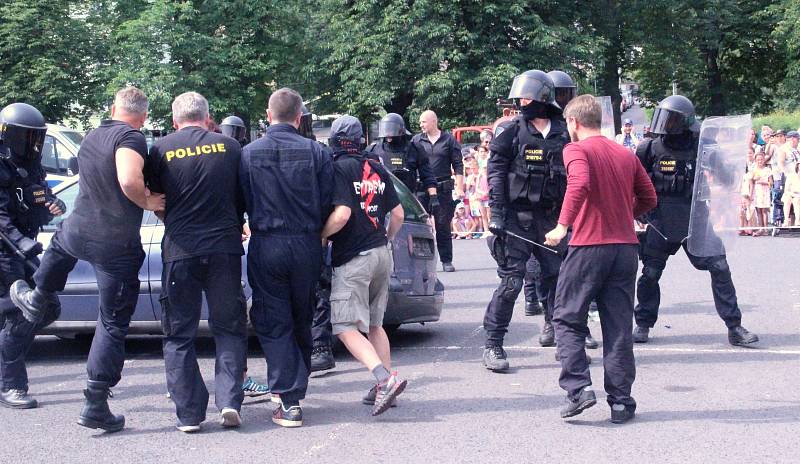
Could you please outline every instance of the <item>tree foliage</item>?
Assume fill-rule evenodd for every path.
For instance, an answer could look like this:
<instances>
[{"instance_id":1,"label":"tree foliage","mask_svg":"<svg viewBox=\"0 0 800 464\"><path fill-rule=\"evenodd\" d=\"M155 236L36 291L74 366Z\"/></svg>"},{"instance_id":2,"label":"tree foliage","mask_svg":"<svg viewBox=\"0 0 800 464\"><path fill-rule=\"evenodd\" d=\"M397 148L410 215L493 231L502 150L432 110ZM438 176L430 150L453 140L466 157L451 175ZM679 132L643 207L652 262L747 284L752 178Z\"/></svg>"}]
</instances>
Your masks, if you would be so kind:
<instances>
[{"instance_id":1,"label":"tree foliage","mask_svg":"<svg viewBox=\"0 0 800 464\"><path fill-rule=\"evenodd\" d=\"M752 111L763 112L777 106L790 109L800 107L800 4L795 0L486 0L321 0L315 3L290 0L4 0L0 8L0 105L24 100L40 108L51 122L105 112L115 89L129 83L142 87L151 99L151 114L154 124L170 127L171 100L180 93L194 89L208 97L215 118L235 113L248 121L262 118L269 93L282 85L298 89L316 113L351 113L368 120L388 111L399 112L413 122L423 109L434 108L446 126L489 122L497 116L496 100L506 96L513 76L527 69L564 69L577 80L581 89L611 96L618 108L620 77L633 77L645 95L655 102L670 94L673 82L705 115Z\"/></svg>"}]
</instances>

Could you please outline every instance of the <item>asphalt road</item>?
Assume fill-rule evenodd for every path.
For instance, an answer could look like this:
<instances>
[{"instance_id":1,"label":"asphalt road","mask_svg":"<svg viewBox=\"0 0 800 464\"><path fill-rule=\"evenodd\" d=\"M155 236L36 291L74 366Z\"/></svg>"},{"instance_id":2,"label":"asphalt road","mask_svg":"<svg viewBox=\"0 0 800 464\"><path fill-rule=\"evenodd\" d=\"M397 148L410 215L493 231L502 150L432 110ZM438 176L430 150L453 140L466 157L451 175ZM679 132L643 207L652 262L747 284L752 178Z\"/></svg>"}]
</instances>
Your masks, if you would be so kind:
<instances>
[{"instance_id":1,"label":"asphalt road","mask_svg":"<svg viewBox=\"0 0 800 464\"><path fill-rule=\"evenodd\" d=\"M338 351L336 369L314 377L304 407L305 427L286 430L270 422L271 402L250 398L243 407L244 426L237 430L221 430L212 400L202 434L186 435L174 430L174 407L166 395L159 339L139 338L128 341L129 357L111 409L127 416L127 428L118 434L101 434L75 424L81 404L87 342L40 337L30 353L31 392L40 400L41 408L24 411L0 409L0 463L67 462L216 462L344 463L394 462L460 463L467 462L674 463L798 462L800 426L800 330L799 238L743 238L730 258L746 327L762 336L757 350L729 347L724 325L714 312L707 273L693 270L682 253L672 259L665 273L662 312L650 344L636 347L637 377L633 393L639 404L636 420L621 426L611 424L602 389L601 350L593 350L592 372L599 405L566 422L558 414L565 393L557 385L559 370L552 348L540 348L536 342L543 318L524 316L521 297L506 343L513 369L509 374L494 374L481 367L483 336L481 322L485 307L498 280L483 240L455 242L457 273L440 275L448 290L441 322L401 328L393 338L395 368L411 382L400 399L398 407L375 419L359 401L371 382L371 375L344 352ZM201 365L211 392L213 371L212 343L200 343ZM252 374L264 375L265 366L254 343L248 358ZM592 333L600 340L599 323L592 322Z\"/></svg>"}]
</instances>

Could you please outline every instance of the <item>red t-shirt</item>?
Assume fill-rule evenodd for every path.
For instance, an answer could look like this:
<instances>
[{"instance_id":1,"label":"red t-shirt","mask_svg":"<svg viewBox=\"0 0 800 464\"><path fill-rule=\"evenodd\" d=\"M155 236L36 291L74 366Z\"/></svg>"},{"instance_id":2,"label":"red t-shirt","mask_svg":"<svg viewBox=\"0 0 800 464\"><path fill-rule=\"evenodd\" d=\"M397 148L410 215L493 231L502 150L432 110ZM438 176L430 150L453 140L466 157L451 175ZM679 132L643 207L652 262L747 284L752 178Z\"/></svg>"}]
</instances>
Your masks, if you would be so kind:
<instances>
[{"instance_id":1,"label":"red t-shirt","mask_svg":"<svg viewBox=\"0 0 800 464\"><path fill-rule=\"evenodd\" d=\"M634 218L654 208L657 203L657 195L650 179L637 157L628 149L602 136L593 136L584 140L566 145L563 153L568 179L567 189L558 223L574 227L569 245L580 246L607 244L638 244L634 228Z\"/></svg>"}]
</instances>

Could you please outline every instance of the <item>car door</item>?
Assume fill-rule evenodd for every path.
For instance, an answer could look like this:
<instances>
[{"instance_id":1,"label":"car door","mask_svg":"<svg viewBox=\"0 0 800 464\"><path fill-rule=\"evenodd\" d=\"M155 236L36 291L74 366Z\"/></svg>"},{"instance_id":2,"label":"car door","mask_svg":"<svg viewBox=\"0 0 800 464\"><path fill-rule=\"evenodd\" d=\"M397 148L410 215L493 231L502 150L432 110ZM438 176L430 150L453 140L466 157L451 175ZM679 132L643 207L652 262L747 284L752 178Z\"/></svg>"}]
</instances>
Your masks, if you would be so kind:
<instances>
[{"instance_id":1,"label":"car door","mask_svg":"<svg viewBox=\"0 0 800 464\"><path fill-rule=\"evenodd\" d=\"M73 270L69 275L64 291L59 294L62 306L61 321L79 321L92 322L97 320L99 300L99 293L95 273L91 265L87 262L79 260ZM52 237L61 224L74 210L75 203L78 193L78 185L77 178L73 177L57 186L53 191L67 206L67 213L54 219L44 227L37 238L46 248L49 244ZM139 297L132 321L146 321L151 322L155 320L155 315L150 297L150 292L147 266L143 265L139 270L140 288ZM152 228L143 223L141 230L145 253L149 251L149 244L153 232Z\"/></svg>"}]
</instances>

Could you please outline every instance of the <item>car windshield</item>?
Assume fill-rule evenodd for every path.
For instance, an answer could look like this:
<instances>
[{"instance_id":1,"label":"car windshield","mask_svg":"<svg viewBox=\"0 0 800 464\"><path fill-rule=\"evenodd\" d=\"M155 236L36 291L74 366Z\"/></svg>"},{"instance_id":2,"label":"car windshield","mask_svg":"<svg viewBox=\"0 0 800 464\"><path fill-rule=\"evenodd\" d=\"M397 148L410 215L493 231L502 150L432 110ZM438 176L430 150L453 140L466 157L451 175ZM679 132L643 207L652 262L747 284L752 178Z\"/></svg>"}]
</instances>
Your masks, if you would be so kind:
<instances>
[{"instance_id":1,"label":"car windshield","mask_svg":"<svg viewBox=\"0 0 800 464\"><path fill-rule=\"evenodd\" d=\"M66 212L60 216L54 216L50 223L42 228L46 231L55 231L60 223L64 221L74 210L75 202L79 191L78 182L75 182L59 191L55 192L56 196L64 202L66 206Z\"/></svg>"},{"instance_id":2,"label":"car windshield","mask_svg":"<svg viewBox=\"0 0 800 464\"><path fill-rule=\"evenodd\" d=\"M76 147L80 147L84 137L80 132L70 131L64 131L60 133L76 146Z\"/></svg>"},{"instance_id":3,"label":"car windshield","mask_svg":"<svg viewBox=\"0 0 800 464\"><path fill-rule=\"evenodd\" d=\"M392 176L393 183L399 199L404 211L405 216L404 220L407 222L417 222L424 223L428 220L428 215L414 194L398 179L393 174Z\"/></svg>"}]
</instances>

